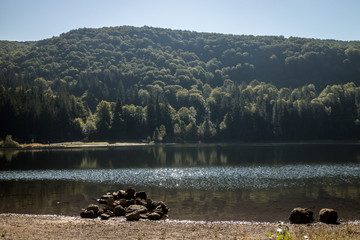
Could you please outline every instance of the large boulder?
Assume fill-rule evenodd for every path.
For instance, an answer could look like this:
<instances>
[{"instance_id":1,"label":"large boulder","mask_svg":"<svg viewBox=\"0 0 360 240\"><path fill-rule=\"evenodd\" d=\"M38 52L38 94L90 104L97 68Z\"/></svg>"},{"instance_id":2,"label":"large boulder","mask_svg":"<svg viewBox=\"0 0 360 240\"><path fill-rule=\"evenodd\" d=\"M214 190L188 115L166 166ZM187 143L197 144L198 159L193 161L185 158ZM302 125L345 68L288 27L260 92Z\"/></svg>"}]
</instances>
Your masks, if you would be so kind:
<instances>
[{"instance_id":1,"label":"large boulder","mask_svg":"<svg viewBox=\"0 0 360 240\"><path fill-rule=\"evenodd\" d=\"M314 220L312 211L306 208L295 208L291 211L289 219L291 223L298 224L306 224L311 222Z\"/></svg>"},{"instance_id":2,"label":"large boulder","mask_svg":"<svg viewBox=\"0 0 360 240\"><path fill-rule=\"evenodd\" d=\"M320 210L319 215L320 221L324 223L331 224L337 224L338 222L338 216L337 212L333 209L324 208Z\"/></svg>"}]
</instances>

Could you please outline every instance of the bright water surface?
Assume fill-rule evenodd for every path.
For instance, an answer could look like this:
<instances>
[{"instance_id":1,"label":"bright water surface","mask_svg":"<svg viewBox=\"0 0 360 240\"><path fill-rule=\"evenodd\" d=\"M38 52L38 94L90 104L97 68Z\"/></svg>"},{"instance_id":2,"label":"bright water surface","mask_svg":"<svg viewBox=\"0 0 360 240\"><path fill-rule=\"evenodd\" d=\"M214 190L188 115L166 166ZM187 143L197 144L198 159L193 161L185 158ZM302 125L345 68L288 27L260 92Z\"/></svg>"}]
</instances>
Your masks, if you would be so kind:
<instances>
[{"instance_id":1,"label":"bright water surface","mask_svg":"<svg viewBox=\"0 0 360 240\"><path fill-rule=\"evenodd\" d=\"M130 186L146 191L152 199L164 201L170 208L169 219L208 220L240 220L269 221L286 220L291 209L298 206L308 207L316 213L323 207L335 208L343 220L360 220L360 145L356 143L338 144L298 144L202 144L149 146L85 149L18 151L10 151L0 152L0 212L47 214L58 214L78 216L81 210L105 192L119 190Z\"/></svg>"}]
</instances>

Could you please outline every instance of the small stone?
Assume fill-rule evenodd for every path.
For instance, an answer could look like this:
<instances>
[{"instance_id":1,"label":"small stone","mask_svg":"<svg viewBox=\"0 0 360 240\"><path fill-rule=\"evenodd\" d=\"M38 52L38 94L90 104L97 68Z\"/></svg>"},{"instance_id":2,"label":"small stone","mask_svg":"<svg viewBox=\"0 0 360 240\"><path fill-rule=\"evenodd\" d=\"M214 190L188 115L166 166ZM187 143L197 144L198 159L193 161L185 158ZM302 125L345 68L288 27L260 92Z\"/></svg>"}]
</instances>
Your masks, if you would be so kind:
<instances>
[{"instance_id":1,"label":"small stone","mask_svg":"<svg viewBox=\"0 0 360 240\"><path fill-rule=\"evenodd\" d=\"M144 206L138 205L131 205L125 210L128 212L134 212L145 213L149 210Z\"/></svg>"},{"instance_id":2,"label":"small stone","mask_svg":"<svg viewBox=\"0 0 360 240\"><path fill-rule=\"evenodd\" d=\"M134 199L135 197L135 192L136 192L134 188L129 187L126 191L126 193L125 198L128 199Z\"/></svg>"},{"instance_id":3,"label":"small stone","mask_svg":"<svg viewBox=\"0 0 360 240\"><path fill-rule=\"evenodd\" d=\"M113 211L114 210L114 206L106 205L105 205L103 209L104 209L105 213L107 211Z\"/></svg>"},{"instance_id":4,"label":"small stone","mask_svg":"<svg viewBox=\"0 0 360 240\"><path fill-rule=\"evenodd\" d=\"M97 218L97 214L95 214L93 210L87 211L87 210L83 212L81 212L80 216L83 218Z\"/></svg>"},{"instance_id":5,"label":"small stone","mask_svg":"<svg viewBox=\"0 0 360 240\"><path fill-rule=\"evenodd\" d=\"M338 219L338 215L336 211L334 209L322 208L319 213L320 221L324 223L331 224L337 224Z\"/></svg>"},{"instance_id":6,"label":"small stone","mask_svg":"<svg viewBox=\"0 0 360 240\"><path fill-rule=\"evenodd\" d=\"M158 208L160 206L162 210L163 214L167 214L169 210L169 209L165 204L164 202L160 201L157 206Z\"/></svg>"},{"instance_id":7,"label":"small stone","mask_svg":"<svg viewBox=\"0 0 360 240\"><path fill-rule=\"evenodd\" d=\"M162 213L163 212L162 209L161 205L158 205L154 210L154 212L161 212Z\"/></svg>"},{"instance_id":8,"label":"small stone","mask_svg":"<svg viewBox=\"0 0 360 240\"><path fill-rule=\"evenodd\" d=\"M145 200L147 199L147 196L145 192L143 191L139 191L141 192L136 192L135 194L135 198L139 198Z\"/></svg>"},{"instance_id":9,"label":"small stone","mask_svg":"<svg viewBox=\"0 0 360 240\"><path fill-rule=\"evenodd\" d=\"M95 204L89 204L87 208L87 211L93 210L96 215L99 211L99 206Z\"/></svg>"},{"instance_id":10,"label":"small stone","mask_svg":"<svg viewBox=\"0 0 360 240\"><path fill-rule=\"evenodd\" d=\"M154 212L149 214L148 215L148 219L153 220L160 220L162 218L162 214L161 216L158 212Z\"/></svg>"},{"instance_id":11,"label":"small stone","mask_svg":"<svg viewBox=\"0 0 360 240\"><path fill-rule=\"evenodd\" d=\"M102 213L104 214L100 214L102 215L100 216L102 220L108 220L110 217L110 215L106 213Z\"/></svg>"},{"instance_id":12,"label":"small stone","mask_svg":"<svg viewBox=\"0 0 360 240\"><path fill-rule=\"evenodd\" d=\"M134 199L130 199L132 200L127 200L126 205L127 207L131 205L135 205L135 203L136 203Z\"/></svg>"},{"instance_id":13,"label":"small stone","mask_svg":"<svg viewBox=\"0 0 360 240\"><path fill-rule=\"evenodd\" d=\"M148 219L148 218L147 214L140 214L140 218L143 219Z\"/></svg>"},{"instance_id":14,"label":"small stone","mask_svg":"<svg viewBox=\"0 0 360 240\"><path fill-rule=\"evenodd\" d=\"M125 216L126 212L126 210L121 206L119 205L114 208L114 212L115 216Z\"/></svg>"},{"instance_id":15,"label":"small stone","mask_svg":"<svg viewBox=\"0 0 360 240\"><path fill-rule=\"evenodd\" d=\"M120 200L120 205L124 207L126 207L127 203L127 200L123 198L121 199Z\"/></svg>"},{"instance_id":16,"label":"small stone","mask_svg":"<svg viewBox=\"0 0 360 240\"><path fill-rule=\"evenodd\" d=\"M112 198L114 197L110 194L104 194L106 195L102 195L98 201L100 204L107 204L107 200L111 198Z\"/></svg>"},{"instance_id":17,"label":"small stone","mask_svg":"<svg viewBox=\"0 0 360 240\"><path fill-rule=\"evenodd\" d=\"M123 190L119 190L118 193L118 198L120 199L125 197L126 193L127 192Z\"/></svg>"},{"instance_id":18,"label":"small stone","mask_svg":"<svg viewBox=\"0 0 360 240\"><path fill-rule=\"evenodd\" d=\"M118 199L118 192L113 192L112 195L114 199Z\"/></svg>"},{"instance_id":19,"label":"small stone","mask_svg":"<svg viewBox=\"0 0 360 240\"><path fill-rule=\"evenodd\" d=\"M103 212L109 215L110 217L114 217L115 215L113 211L112 210L108 210L105 212Z\"/></svg>"},{"instance_id":20,"label":"small stone","mask_svg":"<svg viewBox=\"0 0 360 240\"><path fill-rule=\"evenodd\" d=\"M112 206L114 206L114 202L115 202L114 198L108 198L106 201L107 205Z\"/></svg>"},{"instance_id":21,"label":"small stone","mask_svg":"<svg viewBox=\"0 0 360 240\"><path fill-rule=\"evenodd\" d=\"M140 213L136 211L132 211L134 212L127 213L125 216L125 218L129 221L138 221L140 218Z\"/></svg>"},{"instance_id":22,"label":"small stone","mask_svg":"<svg viewBox=\"0 0 360 240\"><path fill-rule=\"evenodd\" d=\"M134 201L136 201L136 205L139 205L146 206L147 203L146 200L138 198Z\"/></svg>"},{"instance_id":23,"label":"small stone","mask_svg":"<svg viewBox=\"0 0 360 240\"><path fill-rule=\"evenodd\" d=\"M98 214L97 212L97 216L102 216L100 215L104 213L104 210L103 209L99 209Z\"/></svg>"},{"instance_id":24,"label":"small stone","mask_svg":"<svg viewBox=\"0 0 360 240\"><path fill-rule=\"evenodd\" d=\"M151 199L147 199L146 202L147 200L147 204L145 206L147 207L149 211L151 211L155 209L158 203L154 201Z\"/></svg>"},{"instance_id":25,"label":"small stone","mask_svg":"<svg viewBox=\"0 0 360 240\"><path fill-rule=\"evenodd\" d=\"M112 194L108 193L108 194L103 195L102 194L101 199L106 199L113 198Z\"/></svg>"}]
</instances>

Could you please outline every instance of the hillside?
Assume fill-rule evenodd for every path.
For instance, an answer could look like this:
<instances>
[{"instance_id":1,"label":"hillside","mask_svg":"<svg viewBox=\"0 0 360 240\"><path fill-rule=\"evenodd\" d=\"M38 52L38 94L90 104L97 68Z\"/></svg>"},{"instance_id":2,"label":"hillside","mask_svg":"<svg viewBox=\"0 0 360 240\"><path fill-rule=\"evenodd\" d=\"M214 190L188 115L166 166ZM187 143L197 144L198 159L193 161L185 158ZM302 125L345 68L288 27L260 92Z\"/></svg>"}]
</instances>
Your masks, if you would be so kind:
<instances>
[{"instance_id":1,"label":"hillside","mask_svg":"<svg viewBox=\"0 0 360 240\"><path fill-rule=\"evenodd\" d=\"M360 78L360 41L350 42L297 38L285 38L281 36L244 36L193 32L145 27L139 28L125 26L96 29L83 29L73 30L56 37L35 42L16 42L0 41L0 107L1 123L0 136L11 134L22 142L34 138L43 141L76 140L80 139L99 140L137 140L151 138L157 141L181 141L186 140L223 141L232 140L253 141L278 140L357 139L360 128L359 88Z\"/></svg>"}]
</instances>

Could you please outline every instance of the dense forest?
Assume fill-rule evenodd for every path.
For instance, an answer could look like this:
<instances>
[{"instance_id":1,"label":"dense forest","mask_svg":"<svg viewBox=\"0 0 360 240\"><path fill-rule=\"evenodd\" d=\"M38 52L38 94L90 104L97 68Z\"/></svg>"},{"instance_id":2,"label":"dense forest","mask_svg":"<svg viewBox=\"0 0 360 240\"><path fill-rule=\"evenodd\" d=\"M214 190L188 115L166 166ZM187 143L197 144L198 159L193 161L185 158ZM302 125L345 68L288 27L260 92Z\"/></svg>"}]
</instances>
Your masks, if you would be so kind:
<instances>
[{"instance_id":1,"label":"dense forest","mask_svg":"<svg viewBox=\"0 0 360 240\"><path fill-rule=\"evenodd\" d=\"M71 31L52 38L34 42L18 42L0 41L0 138L10 134L19 141L28 142L33 139L38 142L76 140L136 141L141 140L169 141L286 141L338 139L358 139L360 132L360 41L349 42L277 36L228 35L143 27L139 28L124 26L96 29L85 28Z\"/></svg>"}]
</instances>

